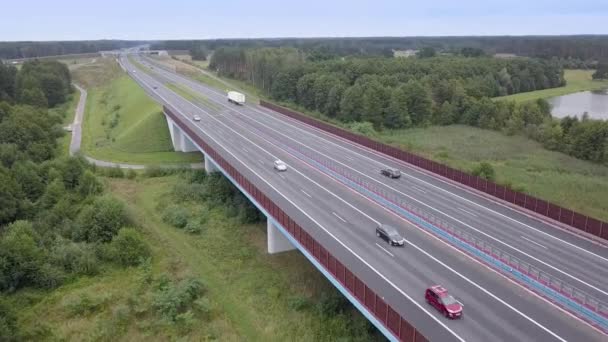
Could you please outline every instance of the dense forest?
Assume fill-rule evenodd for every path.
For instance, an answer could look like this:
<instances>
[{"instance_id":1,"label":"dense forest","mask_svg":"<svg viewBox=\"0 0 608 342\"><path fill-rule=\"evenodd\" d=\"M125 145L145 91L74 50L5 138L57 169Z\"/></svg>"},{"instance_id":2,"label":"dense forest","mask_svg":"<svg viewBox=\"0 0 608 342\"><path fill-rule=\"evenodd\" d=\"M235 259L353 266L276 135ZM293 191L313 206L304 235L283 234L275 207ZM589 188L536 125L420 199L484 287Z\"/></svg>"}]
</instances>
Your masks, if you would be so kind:
<instances>
[{"instance_id":1,"label":"dense forest","mask_svg":"<svg viewBox=\"0 0 608 342\"><path fill-rule=\"evenodd\" d=\"M152 44L153 48L176 50L192 50L202 46L209 51L215 50L220 47L239 47L250 48L273 47L289 47L296 48L308 54L313 54L321 57L336 56L371 55L388 57L393 56L393 50L419 49L430 47L443 52L455 52L460 51L464 48L475 48L483 50L486 54L507 53L525 56L549 58L579 59L583 61L608 59L608 36L602 35L580 35L578 36L512 36L460 37L400 37L338 38L285 38L263 39L225 39L203 40L183 40L163 41Z\"/></svg>"},{"instance_id":2,"label":"dense forest","mask_svg":"<svg viewBox=\"0 0 608 342\"><path fill-rule=\"evenodd\" d=\"M5 295L26 287L45 289L54 288L81 275L95 275L107 264L128 265L137 264L150 253L137 231L127 227L130 223L124 204L104 194L103 183L95 176L93 168L82 158L58 156L56 139L64 134L61 125L63 117L55 111L46 108L60 105L68 99L71 91L70 77L66 67L59 62L25 62L20 71L0 64L0 315L0 341L37 340L32 331L20 331L13 308L9 307L3 299Z\"/></svg>"},{"instance_id":3,"label":"dense forest","mask_svg":"<svg viewBox=\"0 0 608 342\"><path fill-rule=\"evenodd\" d=\"M608 162L608 124L587 118L558 120L551 117L549 104L543 100L521 104L505 101L495 101L492 97L555 87L564 85L562 63L558 60L524 58L504 59L488 57L443 56L423 58L434 54L426 53L415 58L356 57L314 61L308 60L299 50L291 48L269 48L251 49L226 47L216 49L208 66L222 75L250 82L276 100L320 113L328 118L347 123L367 122L376 130L432 125L464 124L487 129L501 130L508 134L524 134L543 143L547 148L566 152L579 158L600 162ZM358 129L369 131L364 125L356 125Z\"/></svg>"},{"instance_id":4,"label":"dense forest","mask_svg":"<svg viewBox=\"0 0 608 342\"><path fill-rule=\"evenodd\" d=\"M107 40L96 40L94 41L71 41L37 42L0 42L0 59L13 59L52 56L71 54L75 54L88 53L111 50L135 46L144 43L137 41Z\"/></svg>"}]
</instances>

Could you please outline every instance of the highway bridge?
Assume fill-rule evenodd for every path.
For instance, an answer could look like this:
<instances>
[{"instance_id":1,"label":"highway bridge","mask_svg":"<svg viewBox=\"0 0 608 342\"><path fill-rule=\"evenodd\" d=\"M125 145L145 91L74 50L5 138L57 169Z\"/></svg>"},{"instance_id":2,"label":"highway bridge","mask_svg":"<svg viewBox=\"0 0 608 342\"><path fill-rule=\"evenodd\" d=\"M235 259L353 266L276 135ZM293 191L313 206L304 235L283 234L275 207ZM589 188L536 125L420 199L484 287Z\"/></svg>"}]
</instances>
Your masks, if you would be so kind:
<instances>
[{"instance_id":1,"label":"highway bridge","mask_svg":"<svg viewBox=\"0 0 608 342\"><path fill-rule=\"evenodd\" d=\"M608 341L608 249L586 237L570 233L554 224L490 199L405 163L253 103L238 106L226 101L225 91L212 88L176 73L148 56L122 54L119 63L149 94L163 105L175 149L181 151L202 151L208 172L221 171L268 217L268 247L271 254L297 248L390 340L420 341ZM443 284L464 306L464 319L449 320L425 302L424 290L434 284ZM374 235L377 224L389 224L397 228L406 240L405 248L392 248ZM401 179L390 179L380 175L379 170L386 165L401 170ZM170 89L167 84L177 85L200 97L187 99ZM277 158L288 164L288 172L277 173L272 167Z\"/></svg>"}]
</instances>

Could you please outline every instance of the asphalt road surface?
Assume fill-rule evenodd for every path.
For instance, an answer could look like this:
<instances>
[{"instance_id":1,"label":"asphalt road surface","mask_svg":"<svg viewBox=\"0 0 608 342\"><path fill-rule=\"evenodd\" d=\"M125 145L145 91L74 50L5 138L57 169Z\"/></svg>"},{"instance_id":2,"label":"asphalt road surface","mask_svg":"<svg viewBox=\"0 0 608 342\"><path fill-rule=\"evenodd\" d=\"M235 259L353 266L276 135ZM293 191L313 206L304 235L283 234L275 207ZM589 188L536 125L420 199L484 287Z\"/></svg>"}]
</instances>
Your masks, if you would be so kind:
<instances>
[{"instance_id":1,"label":"asphalt road surface","mask_svg":"<svg viewBox=\"0 0 608 342\"><path fill-rule=\"evenodd\" d=\"M432 341L601 341L607 338L604 334L434 237L370 198L347 187L328 174L321 165L329 165L352 177L356 177L383 194L417 209L422 215L431 215L492 245L603 301L608 302L608 251L603 247L443 181L407 165L253 104L238 106L227 102L224 93L193 81L156 65L150 69L151 60L135 57L145 67L142 71L121 55L120 62L131 76L153 97L183 117L182 121L202 137L244 175L267 194L378 294L382 294L389 304ZM447 319L423 301L424 290L432 284L443 284L464 306L464 319L453 321ZM374 236L375 226L380 223L389 224L397 228L407 240L405 248L392 248ZM205 97L206 101L190 102L166 87L167 83L180 84ZM396 181L379 175L380 168L387 165L400 169L403 175ZM274 172L272 165L277 158L288 164L288 172ZM191 119L195 114L202 118L198 123Z\"/></svg>"}]
</instances>

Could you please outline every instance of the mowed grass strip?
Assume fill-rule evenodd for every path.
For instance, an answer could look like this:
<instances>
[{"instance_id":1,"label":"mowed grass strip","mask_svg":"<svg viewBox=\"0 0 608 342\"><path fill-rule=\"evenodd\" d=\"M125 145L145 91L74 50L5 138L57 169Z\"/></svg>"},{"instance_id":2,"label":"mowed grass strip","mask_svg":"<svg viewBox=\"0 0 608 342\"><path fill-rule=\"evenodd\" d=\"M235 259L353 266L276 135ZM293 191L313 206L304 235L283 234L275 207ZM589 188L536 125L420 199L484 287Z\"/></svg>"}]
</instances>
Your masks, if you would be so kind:
<instances>
[{"instance_id":1,"label":"mowed grass strip","mask_svg":"<svg viewBox=\"0 0 608 342\"><path fill-rule=\"evenodd\" d=\"M84 153L94 158L108 161L137 164L188 163L201 162L201 157L199 153L188 153L174 152L168 128L160 105L151 99L140 86L120 70L115 61L111 61L114 65L107 68L114 76L106 79L102 82L94 82L89 79L92 75L84 75L80 76L82 82L95 85L88 89L88 94L83 131L83 148ZM77 71L88 69L90 66L84 66ZM117 67L119 72L114 73Z\"/></svg>"},{"instance_id":2,"label":"mowed grass strip","mask_svg":"<svg viewBox=\"0 0 608 342\"><path fill-rule=\"evenodd\" d=\"M496 100L510 100L518 102L525 102L535 100L541 98L545 99L583 91L604 89L608 88L608 80L593 80L591 76L595 72L592 70L565 70L564 76L566 80L567 84L562 87L540 90L493 98Z\"/></svg>"}]
</instances>

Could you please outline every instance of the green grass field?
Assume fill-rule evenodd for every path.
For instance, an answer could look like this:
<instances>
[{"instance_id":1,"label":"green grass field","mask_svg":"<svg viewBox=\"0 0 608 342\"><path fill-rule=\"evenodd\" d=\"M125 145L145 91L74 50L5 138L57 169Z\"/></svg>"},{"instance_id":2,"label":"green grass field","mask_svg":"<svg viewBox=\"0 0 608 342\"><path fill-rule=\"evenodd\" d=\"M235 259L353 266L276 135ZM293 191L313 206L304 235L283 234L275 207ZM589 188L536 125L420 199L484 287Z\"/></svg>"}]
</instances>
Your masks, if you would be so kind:
<instances>
[{"instance_id":1,"label":"green grass field","mask_svg":"<svg viewBox=\"0 0 608 342\"><path fill-rule=\"evenodd\" d=\"M470 170L481 161L488 161L495 167L498 183L510 183L516 187L522 187L528 193L600 219L608 220L608 167L577 159L561 153L546 150L540 144L521 136L507 136L499 132L471 127L455 125L382 132L377 139L463 170Z\"/></svg>"},{"instance_id":2,"label":"green grass field","mask_svg":"<svg viewBox=\"0 0 608 342\"><path fill-rule=\"evenodd\" d=\"M8 298L12 304L21 307L19 321L24 330L46 332L47 340L128 341L204 341L208 340L229 341L327 341L332 340L359 341L370 340L361 336L351 336L352 326L365 324L361 314L348 310L346 315L323 317L314 308L321 294L335 291L330 283L298 252L289 252L273 256L267 254L265 224L241 225L225 215L222 208L211 209L205 230L199 235L192 235L163 223L158 203L166 200L169 191L178 180L177 176L159 178L131 180L108 179L107 184L113 194L128 204L129 213L141 230L152 251L151 277L157 278L164 273L178 279L193 275L206 285L211 311L207 320L196 320L189 329L164 324L156 318L150 304L154 290L142 283L142 272L138 268L124 269L109 268L97 277L85 277L51 292L39 291L22 291ZM98 304L93 311L79 315L70 314L69 303L84 297Z\"/></svg>"},{"instance_id":3,"label":"green grass field","mask_svg":"<svg viewBox=\"0 0 608 342\"><path fill-rule=\"evenodd\" d=\"M108 161L139 164L184 163L200 162L202 158L199 153L187 153L173 152L170 136L160 105L155 102L130 78L122 72L115 62L111 62L114 66L108 65L104 60L105 67L89 66L84 66L76 71L77 73L87 69L92 69L92 74L79 73L80 83L95 86L89 88L83 130L83 144L82 149L84 153L94 158ZM114 76L105 78L101 83L92 78L104 69L108 69L108 73Z\"/></svg>"},{"instance_id":4,"label":"green grass field","mask_svg":"<svg viewBox=\"0 0 608 342\"><path fill-rule=\"evenodd\" d=\"M608 80L596 81L598 80L592 80L591 76L594 71L592 70L565 70L564 76L567 82L567 86L522 93L494 98L497 100L512 100L518 102L524 102L534 100L541 98L549 98L568 94L583 91L604 89L608 88Z\"/></svg>"}]
</instances>

